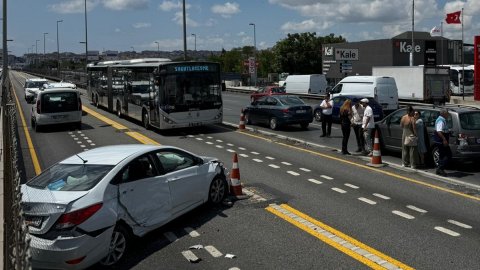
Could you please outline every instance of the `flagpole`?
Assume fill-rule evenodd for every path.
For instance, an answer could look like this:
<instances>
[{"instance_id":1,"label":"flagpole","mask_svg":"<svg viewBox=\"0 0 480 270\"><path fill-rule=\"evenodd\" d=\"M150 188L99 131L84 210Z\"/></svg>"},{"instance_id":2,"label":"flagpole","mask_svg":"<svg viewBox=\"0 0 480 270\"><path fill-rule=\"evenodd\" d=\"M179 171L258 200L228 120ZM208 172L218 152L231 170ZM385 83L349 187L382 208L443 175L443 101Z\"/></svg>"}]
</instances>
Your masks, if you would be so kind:
<instances>
[{"instance_id":1,"label":"flagpole","mask_svg":"<svg viewBox=\"0 0 480 270\"><path fill-rule=\"evenodd\" d=\"M464 100L465 95L464 94L464 88L465 78L464 61L464 25L464 11L463 6L461 12L462 18L462 22L461 20L462 28L462 99Z\"/></svg>"},{"instance_id":2,"label":"flagpole","mask_svg":"<svg viewBox=\"0 0 480 270\"><path fill-rule=\"evenodd\" d=\"M444 62L444 58L443 60L444 55L443 42L444 42L443 33L443 21L441 21L441 63L443 66Z\"/></svg>"}]
</instances>

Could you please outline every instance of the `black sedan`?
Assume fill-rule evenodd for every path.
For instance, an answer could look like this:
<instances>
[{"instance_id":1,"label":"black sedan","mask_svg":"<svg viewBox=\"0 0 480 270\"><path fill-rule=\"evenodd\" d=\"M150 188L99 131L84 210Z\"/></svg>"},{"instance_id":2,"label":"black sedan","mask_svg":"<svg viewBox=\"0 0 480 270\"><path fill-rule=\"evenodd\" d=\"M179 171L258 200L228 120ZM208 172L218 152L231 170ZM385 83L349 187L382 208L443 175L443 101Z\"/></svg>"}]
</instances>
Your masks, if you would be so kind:
<instances>
[{"instance_id":1,"label":"black sedan","mask_svg":"<svg viewBox=\"0 0 480 270\"><path fill-rule=\"evenodd\" d=\"M275 130L284 125L300 124L300 126L305 130L313 120L312 108L302 100L296 96L288 95L280 95L278 96L264 96L253 102L248 106L246 107L244 112L246 124L258 123L261 124L268 124L271 129Z\"/></svg>"}]
</instances>

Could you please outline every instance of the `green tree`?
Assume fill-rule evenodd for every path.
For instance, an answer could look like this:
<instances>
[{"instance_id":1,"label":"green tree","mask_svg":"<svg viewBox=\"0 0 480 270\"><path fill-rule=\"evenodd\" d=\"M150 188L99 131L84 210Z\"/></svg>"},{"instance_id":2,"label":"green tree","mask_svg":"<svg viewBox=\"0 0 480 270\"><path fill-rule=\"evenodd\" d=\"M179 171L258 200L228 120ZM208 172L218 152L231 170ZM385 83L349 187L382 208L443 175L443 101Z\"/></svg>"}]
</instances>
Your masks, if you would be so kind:
<instances>
[{"instance_id":1,"label":"green tree","mask_svg":"<svg viewBox=\"0 0 480 270\"><path fill-rule=\"evenodd\" d=\"M273 49L274 52L277 72L287 72L291 74L322 74L322 44L327 43L336 43L347 42L342 36L336 37L332 34L324 37L317 37L315 32L307 32L303 33L288 34L286 38L277 42Z\"/></svg>"}]
</instances>

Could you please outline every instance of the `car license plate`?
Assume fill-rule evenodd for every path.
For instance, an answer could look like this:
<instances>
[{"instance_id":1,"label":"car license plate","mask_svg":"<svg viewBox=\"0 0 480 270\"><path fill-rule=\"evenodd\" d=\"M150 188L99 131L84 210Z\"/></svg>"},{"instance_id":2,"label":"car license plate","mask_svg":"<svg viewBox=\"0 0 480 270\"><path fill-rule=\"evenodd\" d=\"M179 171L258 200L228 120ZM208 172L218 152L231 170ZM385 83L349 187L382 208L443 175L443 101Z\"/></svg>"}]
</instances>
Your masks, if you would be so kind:
<instances>
[{"instance_id":1,"label":"car license plate","mask_svg":"<svg viewBox=\"0 0 480 270\"><path fill-rule=\"evenodd\" d=\"M67 115L55 115L51 117L54 119L63 119L67 117Z\"/></svg>"},{"instance_id":2,"label":"car license plate","mask_svg":"<svg viewBox=\"0 0 480 270\"><path fill-rule=\"evenodd\" d=\"M26 215L25 218L25 222L27 226L32 226L36 228L39 228L41 226L43 219L43 217L37 216L30 216Z\"/></svg>"},{"instance_id":3,"label":"car license plate","mask_svg":"<svg viewBox=\"0 0 480 270\"><path fill-rule=\"evenodd\" d=\"M297 114L306 113L306 110L296 110L296 112Z\"/></svg>"}]
</instances>

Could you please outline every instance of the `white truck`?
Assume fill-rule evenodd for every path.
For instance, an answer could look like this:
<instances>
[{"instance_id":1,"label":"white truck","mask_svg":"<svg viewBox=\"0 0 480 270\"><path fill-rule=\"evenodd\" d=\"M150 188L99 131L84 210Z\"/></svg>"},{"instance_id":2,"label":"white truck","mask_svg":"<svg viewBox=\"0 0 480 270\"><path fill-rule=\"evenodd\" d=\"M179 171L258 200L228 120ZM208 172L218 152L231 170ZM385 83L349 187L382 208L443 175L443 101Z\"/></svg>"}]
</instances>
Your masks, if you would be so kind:
<instances>
[{"instance_id":1,"label":"white truck","mask_svg":"<svg viewBox=\"0 0 480 270\"><path fill-rule=\"evenodd\" d=\"M286 93L311 94L326 94L327 88L328 86L326 78L324 74L312 74L308 75L290 75L286 78L284 86L286 90Z\"/></svg>"},{"instance_id":2,"label":"white truck","mask_svg":"<svg viewBox=\"0 0 480 270\"><path fill-rule=\"evenodd\" d=\"M410 101L435 104L444 104L450 100L450 84L449 67L436 67L414 66L379 66L377 67L372 67L372 75L377 76L387 76L395 78L395 80L398 90L398 98L402 101Z\"/></svg>"}]
</instances>

